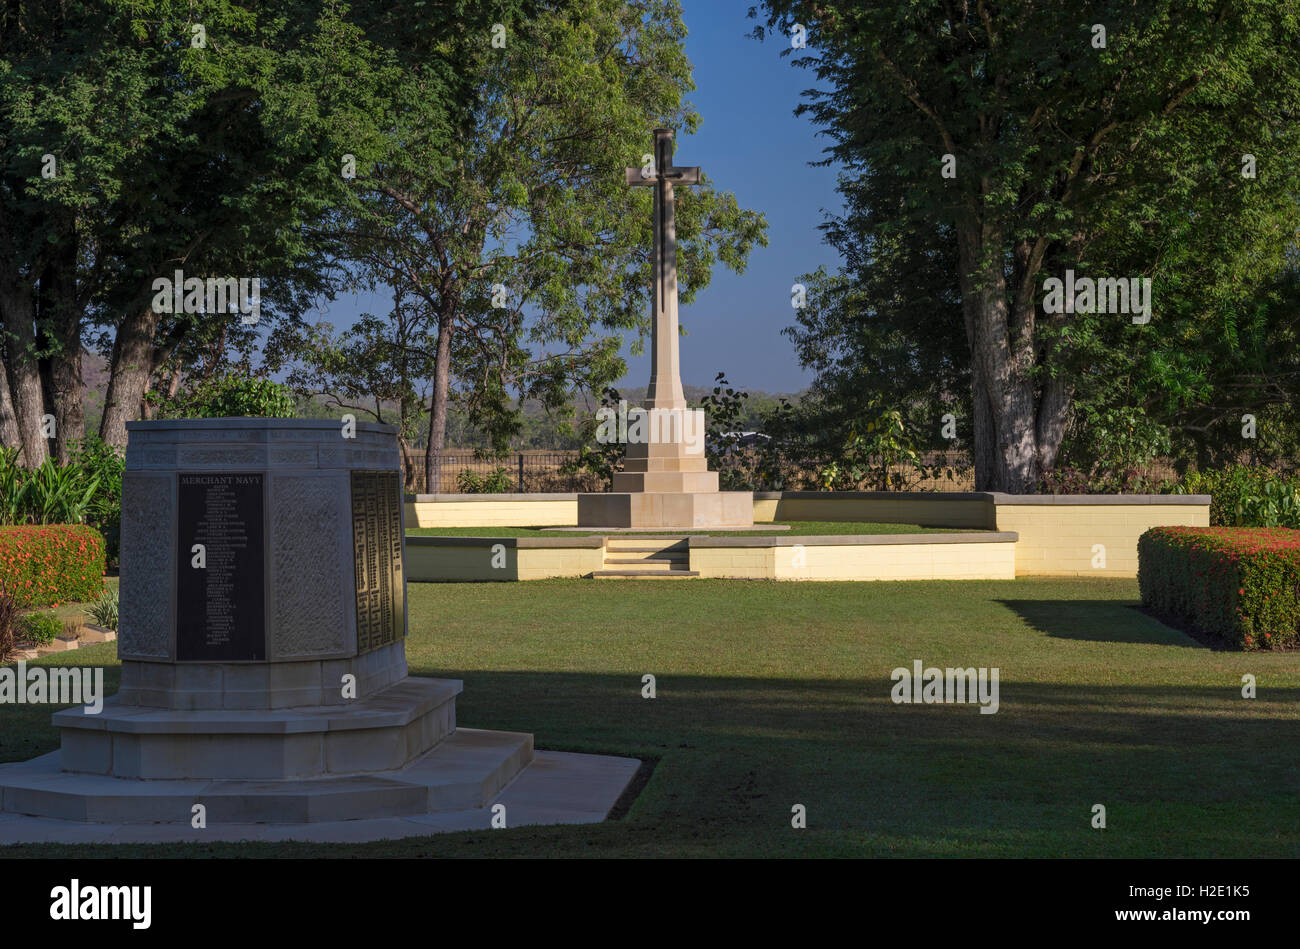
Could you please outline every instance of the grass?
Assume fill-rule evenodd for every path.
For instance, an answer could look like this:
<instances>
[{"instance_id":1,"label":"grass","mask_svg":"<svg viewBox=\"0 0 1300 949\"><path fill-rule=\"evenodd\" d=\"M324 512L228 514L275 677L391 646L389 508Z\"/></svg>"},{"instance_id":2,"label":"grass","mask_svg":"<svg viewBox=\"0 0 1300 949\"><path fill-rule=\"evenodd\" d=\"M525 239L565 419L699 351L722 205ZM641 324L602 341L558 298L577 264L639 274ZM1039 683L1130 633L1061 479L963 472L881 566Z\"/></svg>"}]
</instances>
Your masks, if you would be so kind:
<instances>
[{"instance_id":1,"label":"grass","mask_svg":"<svg viewBox=\"0 0 1300 949\"><path fill-rule=\"evenodd\" d=\"M88 602L66 602L54 607L43 607L26 610L23 612L39 612L52 611L64 624L84 625L93 622L85 611L92 604ZM118 577L109 577L104 579L108 590L116 590L119 582Z\"/></svg>"},{"instance_id":2,"label":"grass","mask_svg":"<svg viewBox=\"0 0 1300 949\"><path fill-rule=\"evenodd\" d=\"M789 530L773 530L773 535L786 536L835 535L964 533L974 531L966 529L890 523L797 521L799 522L773 522L787 525ZM427 528L408 528L406 534L419 536L496 537L572 537L583 536L580 532L569 530L562 531L536 527L431 527ZM762 531L694 530L688 531L666 531L663 535L673 535L687 533L698 536L762 536ZM628 534L616 533L609 536L652 536L648 534ZM600 529L592 529L589 535L602 535Z\"/></svg>"},{"instance_id":3,"label":"grass","mask_svg":"<svg viewBox=\"0 0 1300 949\"><path fill-rule=\"evenodd\" d=\"M1092 578L868 583L774 583L710 580L655 584L542 581L513 584L411 584L409 659L412 674L463 678L457 718L465 726L533 731L539 748L628 755L659 762L646 788L623 819L597 825L488 831L357 845L275 844L23 846L4 856L240 856L257 857L600 856L1217 857L1300 856L1300 654L1213 652L1136 611L1136 582ZM999 667L1001 711L982 716L973 705L894 705L889 672L916 659L935 666ZM58 747L48 708L0 705L0 761L25 759ZM119 682L113 643L76 652L77 664L104 664L109 691ZM808 829L790 829L793 804L807 806ZM658 698L641 699L642 675L656 675ZM1241 676L1257 676L1258 698L1241 698ZM1107 807L1107 830L1091 829L1092 806Z\"/></svg>"}]
</instances>

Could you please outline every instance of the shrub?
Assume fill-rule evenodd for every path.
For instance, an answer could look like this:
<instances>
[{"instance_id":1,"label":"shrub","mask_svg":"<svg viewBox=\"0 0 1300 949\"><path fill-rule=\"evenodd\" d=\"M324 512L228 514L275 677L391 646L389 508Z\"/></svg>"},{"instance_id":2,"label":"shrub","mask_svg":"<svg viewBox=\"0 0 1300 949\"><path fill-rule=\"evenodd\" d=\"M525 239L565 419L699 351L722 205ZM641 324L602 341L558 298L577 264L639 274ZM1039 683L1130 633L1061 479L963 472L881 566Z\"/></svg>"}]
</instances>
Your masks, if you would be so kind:
<instances>
[{"instance_id":1,"label":"shrub","mask_svg":"<svg viewBox=\"0 0 1300 949\"><path fill-rule=\"evenodd\" d=\"M152 397L158 418L293 417L297 401L288 387L269 379L253 377L236 372L232 372L199 382L193 389L172 399L156 394Z\"/></svg>"},{"instance_id":2,"label":"shrub","mask_svg":"<svg viewBox=\"0 0 1300 949\"><path fill-rule=\"evenodd\" d=\"M489 475L481 476L468 469L462 470L457 477L457 488L462 493L482 493L491 494L510 493L514 486L509 470L504 467L497 467Z\"/></svg>"},{"instance_id":3,"label":"shrub","mask_svg":"<svg viewBox=\"0 0 1300 949\"><path fill-rule=\"evenodd\" d=\"M1040 479L1039 493L1058 495L1085 494L1161 494L1176 490L1175 485L1168 479L1155 476L1141 469L1133 468L1108 471L1099 470L1090 472L1066 466L1044 471Z\"/></svg>"},{"instance_id":4,"label":"shrub","mask_svg":"<svg viewBox=\"0 0 1300 949\"><path fill-rule=\"evenodd\" d=\"M0 527L0 585L23 606L44 606L71 601L90 601L99 598L104 592L105 546L102 536L92 528L82 525L49 525L40 526Z\"/></svg>"},{"instance_id":5,"label":"shrub","mask_svg":"<svg viewBox=\"0 0 1300 949\"><path fill-rule=\"evenodd\" d=\"M1139 540L1139 586L1143 604L1157 612L1180 619L1234 647L1246 650L1287 647L1296 643L1300 627L1300 531L1282 528L1266 529L1159 527L1146 531Z\"/></svg>"},{"instance_id":6,"label":"shrub","mask_svg":"<svg viewBox=\"0 0 1300 949\"><path fill-rule=\"evenodd\" d=\"M54 613L45 611L28 614L21 617L18 624L18 633L23 640L38 645L49 645L63 630L63 623Z\"/></svg>"},{"instance_id":7,"label":"shrub","mask_svg":"<svg viewBox=\"0 0 1300 949\"><path fill-rule=\"evenodd\" d=\"M93 495L86 516L86 523L100 531L106 540L108 561L114 564L118 559L121 507L121 486L124 469L124 457L118 450L92 434L71 451L70 463L81 469L84 479L96 478L99 486Z\"/></svg>"},{"instance_id":8,"label":"shrub","mask_svg":"<svg viewBox=\"0 0 1300 949\"><path fill-rule=\"evenodd\" d=\"M1174 493L1191 494L1209 494L1211 498L1210 526L1242 527L1279 527L1300 528L1300 480L1275 474L1266 469L1238 465L1219 470L1188 472Z\"/></svg>"},{"instance_id":9,"label":"shrub","mask_svg":"<svg viewBox=\"0 0 1300 949\"><path fill-rule=\"evenodd\" d=\"M116 631L118 627L118 616L119 602L117 589L105 590L107 591L84 611L94 624L104 628Z\"/></svg>"},{"instance_id":10,"label":"shrub","mask_svg":"<svg viewBox=\"0 0 1300 949\"><path fill-rule=\"evenodd\" d=\"M100 531L107 541L109 560L116 560L120 522L121 482L124 465L122 455L93 435L72 447L69 464L59 465L50 458L33 470L25 469L17 464L18 451L14 449L0 450L0 525L86 523Z\"/></svg>"}]
</instances>

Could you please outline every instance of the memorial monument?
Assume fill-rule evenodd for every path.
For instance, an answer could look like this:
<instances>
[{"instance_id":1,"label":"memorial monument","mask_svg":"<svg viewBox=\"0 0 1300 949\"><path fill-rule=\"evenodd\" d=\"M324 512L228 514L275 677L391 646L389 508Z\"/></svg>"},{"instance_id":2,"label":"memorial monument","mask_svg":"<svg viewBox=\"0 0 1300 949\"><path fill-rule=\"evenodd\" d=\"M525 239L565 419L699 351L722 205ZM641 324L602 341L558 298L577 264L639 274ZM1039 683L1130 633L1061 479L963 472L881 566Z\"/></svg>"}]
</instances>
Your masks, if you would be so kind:
<instances>
[{"instance_id":1,"label":"memorial monument","mask_svg":"<svg viewBox=\"0 0 1300 949\"><path fill-rule=\"evenodd\" d=\"M700 168L673 166L673 132L668 129L655 129L653 175L640 168L626 168L627 185L654 187L652 327L651 375L644 409L657 417L652 429L671 433L666 440L628 441L623 471L614 474L611 493L578 494L578 527L689 529L711 527L747 527L753 525L753 497L751 492L719 492L718 474L708 470L702 438L687 440L686 431L704 432L703 409L687 409L680 377L678 303L674 187L699 183ZM669 419L669 425L658 424L659 418Z\"/></svg>"},{"instance_id":2,"label":"memorial monument","mask_svg":"<svg viewBox=\"0 0 1300 949\"><path fill-rule=\"evenodd\" d=\"M255 825L277 825L281 837L332 838L304 827L346 825L346 840L489 826L490 808L521 795L506 824L602 820L637 769L633 759L539 753L547 765L531 784L532 734L458 728L455 708L461 680L408 677L405 650L407 631L402 488L394 428L359 422L350 434L335 420L238 419L130 422L122 510L119 653L121 687L97 715L77 706L54 714L62 750L0 771L0 842L37 838L66 824L119 825L110 839L128 839L131 825L170 824L177 834L146 839L210 839L222 827L237 836ZM201 804L205 828L192 826Z\"/></svg>"}]
</instances>

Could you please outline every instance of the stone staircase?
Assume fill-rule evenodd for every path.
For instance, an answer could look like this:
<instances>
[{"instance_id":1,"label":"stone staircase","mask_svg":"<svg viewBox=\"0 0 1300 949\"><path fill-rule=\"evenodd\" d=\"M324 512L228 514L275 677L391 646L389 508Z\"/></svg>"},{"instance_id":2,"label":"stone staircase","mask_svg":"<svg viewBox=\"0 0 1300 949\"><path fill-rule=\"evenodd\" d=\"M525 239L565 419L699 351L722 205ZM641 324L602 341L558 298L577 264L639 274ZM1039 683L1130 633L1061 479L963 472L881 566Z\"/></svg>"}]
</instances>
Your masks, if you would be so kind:
<instances>
[{"instance_id":1,"label":"stone staircase","mask_svg":"<svg viewBox=\"0 0 1300 949\"><path fill-rule=\"evenodd\" d=\"M686 536L668 537L610 536L605 538L603 569L594 571L592 577L598 579L678 579L698 577L700 573L689 570L689 555L688 542Z\"/></svg>"}]
</instances>

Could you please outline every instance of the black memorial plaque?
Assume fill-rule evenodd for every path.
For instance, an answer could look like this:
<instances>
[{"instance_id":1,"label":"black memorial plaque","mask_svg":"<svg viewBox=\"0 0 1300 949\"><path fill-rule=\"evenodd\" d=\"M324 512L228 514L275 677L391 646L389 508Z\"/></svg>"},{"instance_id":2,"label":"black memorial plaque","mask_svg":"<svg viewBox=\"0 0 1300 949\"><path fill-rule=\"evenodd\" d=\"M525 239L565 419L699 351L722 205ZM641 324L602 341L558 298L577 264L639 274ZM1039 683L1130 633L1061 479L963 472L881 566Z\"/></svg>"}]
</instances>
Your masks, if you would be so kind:
<instances>
[{"instance_id":1,"label":"black memorial plaque","mask_svg":"<svg viewBox=\"0 0 1300 949\"><path fill-rule=\"evenodd\" d=\"M351 475L351 492L357 614L358 655L395 642L405 635L405 591L402 574L403 537L401 519L402 495L397 471L353 471Z\"/></svg>"},{"instance_id":2,"label":"black memorial plaque","mask_svg":"<svg viewBox=\"0 0 1300 949\"><path fill-rule=\"evenodd\" d=\"M216 474L180 473L179 477L177 582L176 587L177 653L178 661L255 661L265 659L264 526L264 474ZM204 546L205 566L196 567L194 545Z\"/></svg>"}]
</instances>

